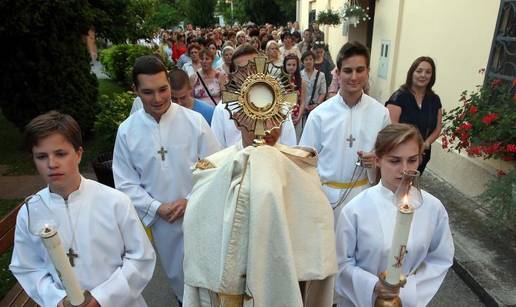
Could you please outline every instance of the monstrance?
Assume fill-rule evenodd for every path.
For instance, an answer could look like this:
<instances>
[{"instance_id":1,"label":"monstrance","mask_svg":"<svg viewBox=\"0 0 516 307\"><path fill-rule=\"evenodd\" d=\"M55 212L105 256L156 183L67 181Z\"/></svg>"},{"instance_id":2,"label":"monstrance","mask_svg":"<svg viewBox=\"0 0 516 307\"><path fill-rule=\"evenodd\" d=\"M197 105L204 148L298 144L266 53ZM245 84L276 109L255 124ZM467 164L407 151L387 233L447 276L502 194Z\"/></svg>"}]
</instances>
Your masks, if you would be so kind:
<instances>
[{"instance_id":1,"label":"monstrance","mask_svg":"<svg viewBox=\"0 0 516 307\"><path fill-rule=\"evenodd\" d=\"M288 119L289 114L296 103L297 99L297 95L290 81L290 77L279 67L268 61L265 57L260 55L243 66L238 66L235 71L229 75L229 81L222 93L222 103L226 103L225 107L228 111L231 119L235 121L238 126L255 135L254 146L264 144L264 136L274 129L279 129L282 123Z\"/></svg>"}]
</instances>

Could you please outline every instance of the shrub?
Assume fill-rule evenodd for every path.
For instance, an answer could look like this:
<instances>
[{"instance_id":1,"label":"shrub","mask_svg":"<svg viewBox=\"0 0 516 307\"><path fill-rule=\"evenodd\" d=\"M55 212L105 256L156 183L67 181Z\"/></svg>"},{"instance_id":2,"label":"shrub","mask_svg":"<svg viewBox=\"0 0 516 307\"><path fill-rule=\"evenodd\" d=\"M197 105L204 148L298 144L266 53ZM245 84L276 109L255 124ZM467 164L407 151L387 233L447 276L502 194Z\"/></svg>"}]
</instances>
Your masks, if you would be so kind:
<instances>
[{"instance_id":1,"label":"shrub","mask_svg":"<svg viewBox=\"0 0 516 307\"><path fill-rule=\"evenodd\" d=\"M507 226L516 231L516 170L513 170L506 174L499 171L499 176L489 182L485 191L479 197L483 204L487 204L487 208L489 209L489 218L492 226L499 228L502 226Z\"/></svg>"},{"instance_id":2,"label":"shrub","mask_svg":"<svg viewBox=\"0 0 516 307\"><path fill-rule=\"evenodd\" d=\"M132 44L120 44L118 45L114 45L109 48L102 50L100 56L100 60L108 76L115 80L127 88L132 84L132 68L136 59L137 58L144 55L154 54L156 51L153 49L145 46Z\"/></svg>"},{"instance_id":3,"label":"shrub","mask_svg":"<svg viewBox=\"0 0 516 307\"><path fill-rule=\"evenodd\" d=\"M97 110L97 81L95 75L90 72L90 58L82 38L83 34L87 33L90 23L86 16L87 2L74 0L66 1L46 1L40 2L25 0L7 1L0 11L0 16L3 21L0 31L0 35L4 41L9 42L9 48L4 48L0 65L0 106L5 117L21 130L33 117L54 109L69 114L77 120L86 137L92 128Z\"/></svg>"},{"instance_id":4,"label":"shrub","mask_svg":"<svg viewBox=\"0 0 516 307\"><path fill-rule=\"evenodd\" d=\"M99 143L102 151L112 151L116 137L117 131L120 124L129 116L133 101L135 97L134 93L130 92L124 92L113 96L112 98L106 95L101 96L100 103L100 113L96 115L95 128L96 136L101 139Z\"/></svg>"},{"instance_id":5,"label":"shrub","mask_svg":"<svg viewBox=\"0 0 516 307\"><path fill-rule=\"evenodd\" d=\"M463 91L460 100L463 104L443 114L444 127L442 140L443 148L454 149L459 151L464 150L471 156L477 156L486 159L493 158L511 161L516 159L516 115L514 111L516 104L516 96L514 92L516 88L516 78L511 82L506 82L496 79L479 87L476 91L469 93Z\"/></svg>"}]
</instances>

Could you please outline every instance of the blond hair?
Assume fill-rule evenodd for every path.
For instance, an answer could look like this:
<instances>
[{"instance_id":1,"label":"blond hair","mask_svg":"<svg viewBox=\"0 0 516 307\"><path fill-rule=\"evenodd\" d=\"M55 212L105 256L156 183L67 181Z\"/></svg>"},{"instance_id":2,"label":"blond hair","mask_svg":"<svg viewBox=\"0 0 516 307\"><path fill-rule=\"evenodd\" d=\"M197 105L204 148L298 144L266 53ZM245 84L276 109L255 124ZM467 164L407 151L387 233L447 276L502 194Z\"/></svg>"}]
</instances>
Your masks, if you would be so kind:
<instances>
[{"instance_id":1,"label":"blond hair","mask_svg":"<svg viewBox=\"0 0 516 307\"><path fill-rule=\"evenodd\" d=\"M421 135L418 129L412 125L406 124L401 124L397 123L395 124L391 124L385 127L378 133L377 138L375 144L375 153L378 158L380 158L384 156L393 150L398 146L411 140L416 141L419 149L418 153L421 154L423 149L423 140Z\"/></svg>"}]
</instances>

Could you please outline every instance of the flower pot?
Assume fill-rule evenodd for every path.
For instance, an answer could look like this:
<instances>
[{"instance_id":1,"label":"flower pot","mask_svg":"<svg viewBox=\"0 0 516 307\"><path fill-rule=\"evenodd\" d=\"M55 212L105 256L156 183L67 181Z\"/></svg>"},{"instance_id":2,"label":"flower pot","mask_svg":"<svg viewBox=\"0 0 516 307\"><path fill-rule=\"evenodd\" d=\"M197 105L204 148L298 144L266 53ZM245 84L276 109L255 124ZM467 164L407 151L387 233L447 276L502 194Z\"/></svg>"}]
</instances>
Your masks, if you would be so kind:
<instances>
[{"instance_id":1,"label":"flower pot","mask_svg":"<svg viewBox=\"0 0 516 307\"><path fill-rule=\"evenodd\" d=\"M112 168L112 164L113 152L103 153L98 155L95 160L92 161L92 165L97 178L98 182L111 187L115 188Z\"/></svg>"},{"instance_id":2,"label":"flower pot","mask_svg":"<svg viewBox=\"0 0 516 307\"><path fill-rule=\"evenodd\" d=\"M350 16L348 20L349 24L353 24L354 26L355 28L359 22L359 18L356 16Z\"/></svg>"}]
</instances>

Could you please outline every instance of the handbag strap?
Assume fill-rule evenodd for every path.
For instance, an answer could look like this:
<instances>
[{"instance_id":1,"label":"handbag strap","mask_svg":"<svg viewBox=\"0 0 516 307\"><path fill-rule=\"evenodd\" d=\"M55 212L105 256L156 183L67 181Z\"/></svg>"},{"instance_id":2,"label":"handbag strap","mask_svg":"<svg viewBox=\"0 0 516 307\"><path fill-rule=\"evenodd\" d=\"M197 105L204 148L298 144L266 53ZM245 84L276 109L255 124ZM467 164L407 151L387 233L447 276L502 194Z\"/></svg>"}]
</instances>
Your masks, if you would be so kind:
<instances>
[{"instance_id":1,"label":"handbag strap","mask_svg":"<svg viewBox=\"0 0 516 307\"><path fill-rule=\"evenodd\" d=\"M319 78L320 70L318 70L316 74L316 78L315 79L313 88L311 96L309 102L309 104L313 104L313 100L317 86L318 78Z\"/></svg>"},{"instance_id":2,"label":"handbag strap","mask_svg":"<svg viewBox=\"0 0 516 307\"><path fill-rule=\"evenodd\" d=\"M196 73L200 81L207 93L211 100L213 101L214 105L217 105L217 103L212 96L210 92L203 79L198 71L196 71Z\"/></svg>"}]
</instances>

